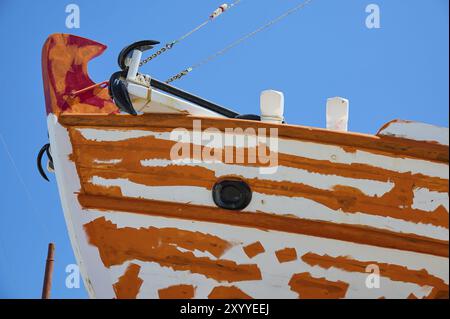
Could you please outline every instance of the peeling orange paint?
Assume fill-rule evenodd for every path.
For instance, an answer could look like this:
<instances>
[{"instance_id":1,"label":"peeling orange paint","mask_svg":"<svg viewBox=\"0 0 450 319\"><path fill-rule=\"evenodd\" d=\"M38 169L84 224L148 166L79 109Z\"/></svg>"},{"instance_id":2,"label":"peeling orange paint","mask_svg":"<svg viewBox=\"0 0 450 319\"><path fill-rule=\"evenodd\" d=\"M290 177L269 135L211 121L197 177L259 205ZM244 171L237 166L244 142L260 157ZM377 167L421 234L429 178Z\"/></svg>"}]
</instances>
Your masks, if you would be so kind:
<instances>
[{"instance_id":1,"label":"peeling orange paint","mask_svg":"<svg viewBox=\"0 0 450 319\"><path fill-rule=\"evenodd\" d=\"M348 165L300 158L292 155L289 159L284 158L287 154L279 154L278 165L289 166L315 173L363 179L367 179L386 182L391 182L395 185L392 190L379 197L366 195L356 188L343 185L337 185L331 190L318 189L308 185L284 181L273 181L256 178L250 179L237 176L245 180L254 191L268 195L293 196L300 196L314 201L334 210L341 210L347 213L361 213L398 219L448 228L449 224L448 213L443 207L430 212L412 208L414 194L413 189L417 187L424 187L432 191L448 192L448 180L423 176L419 174L401 173L375 168L369 165L363 165L359 170L355 164ZM147 159L170 159L170 150L176 142L158 139L151 136L130 139L122 141L110 142L91 141L84 138L78 130L70 129L71 139L74 146L75 161L84 188L88 193L109 196L117 196L117 190L111 188L111 195L101 186L92 185L90 181L93 176L97 176L105 178L126 178L133 182L148 186L196 186L211 189L217 179L214 170L214 163L207 168L187 165L169 165L165 167L148 167L142 166L141 161ZM116 165L106 164L97 164L96 160L109 160L118 158L122 161ZM127 156L123 156L124 149L129 150ZM251 166L256 164L244 163Z\"/></svg>"},{"instance_id":2,"label":"peeling orange paint","mask_svg":"<svg viewBox=\"0 0 450 319\"><path fill-rule=\"evenodd\" d=\"M283 248L285 249L277 250L275 253L278 260L281 263L297 260L297 253L295 249L296 248Z\"/></svg>"},{"instance_id":3,"label":"peeling orange paint","mask_svg":"<svg viewBox=\"0 0 450 319\"><path fill-rule=\"evenodd\" d=\"M442 241L412 234L405 234L356 225L344 225L327 222L302 219L257 212L253 213L242 211L237 212L218 208L189 204L191 205L152 200L107 197L106 196L79 194L78 199L82 207L101 210L130 212L148 215L160 216L191 220L205 221L268 230L274 230L335 239L370 245L406 250L448 257L448 241Z\"/></svg>"},{"instance_id":4,"label":"peeling orange paint","mask_svg":"<svg viewBox=\"0 0 450 319\"><path fill-rule=\"evenodd\" d=\"M396 178L408 179L413 178L417 180L416 187L427 187L431 190L445 192L448 188L448 184L442 179L434 177L430 177L419 174L403 173L384 169L365 164L354 163L350 164L337 163L326 160L319 160L301 157L282 153L277 153L279 165L295 168L303 169L325 175L334 175L337 171L341 176L353 178L359 178L386 182ZM87 127L73 126L67 127L71 133L72 143L80 147L105 147L113 153L122 150L125 146L129 149L138 150L148 158L170 159L170 154L167 150L176 144L176 142L167 140L159 139L152 136L141 137L118 141L96 141L85 139L77 129L94 128L102 130L111 130L111 128L92 125ZM175 129L175 123L180 122L180 115L173 119L169 122L165 121L168 127L161 127L158 125L162 120L158 114L144 114L143 117L151 117L147 120L152 122L157 118L159 123L149 129L140 127L140 129L155 132L170 132L172 125ZM245 162L245 165L252 166L261 166L261 163L249 163ZM118 122L118 127L114 130L127 130L127 128L122 128ZM67 119L67 116L62 116L63 122ZM191 151L195 146L189 145ZM205 146L201 146L202 150L208 148ZM114 115L110 118L114 123ZM84 118L78 118L82 123ZM99 120L104 117L96 116ZM132 127L128 129L136 129L136 127ZM247 147L246 152L251 151ZM191 158L194 158L194 154L191 154ZM221 162L225 162L223 156ZM123 120L123 115L119 117ZM83 153L87 150L83 148Z\"/></svg>"},{"instance_id":5,"label":"peeling orange paint","mask_svg":"<svg viewBox=\"0 0 450 319\"><path fill-rule=\"evenodd\" d=\"M436 288L435 292L438 291L440 295L448 294L449 287L443 280L428 273L425 269L419 270L413 270L406 268L408 267L392 264L382 263L374 261L360 261L347 257L341 256L337 257L333 257L326 255L322 256L314 253L307 253L300 258L310 266L319 266L325 269L334 268L341 269L350 272L355 272L366 273L366 267L370 265L377 265L380 270L380 276L388 278L394 281L398 281L410 283L414 283L421 286L431 286Z\"/></svg>"},{"instance_id":6,"label":"peeling orange paint","mask_svg":"<svg viewBox=\"0 0 450 319\"><path fill-rule=\"evenodd\" d=\"M191 285L181 284L180 285L176 285L161 289L158 290L158 294L160 299L191 299L194 297L195 293L195 287Z\"/></svg>"},{"instance_id":7,"label":"peeling orange paint","mask_svg":"<svg viewBox=\"0 0 450 319\"><path fill-rule=\"evenodd\" d=\"M191 250L207 251L218 258L232 245L216 236L171 228L157 228L153 227L136 229L128 227L121 228L101 217L84 225L90 243L99 249L100 256L105 266L119 265L128 260L138 260L158 263L161 267L169 267L175 270L197 273L216 280L231 282L253 280L261 280L261 272L256 264L238 264L233 261L222 259L211 259L207 257L196 257ZM180 251L177 247L183 248L191 251Z\"/></svg>"},{"instance_id":8,"label":"peeling orange paint","mask_svg":"<svg viewBox=\"0 0 450 319\"><path fill-rule=\"evenodd\" d=\"M125 272L113 286L117 299L135 299L139 293L143 280L139 278L140 266L136 264L132 263L127 267Z\"/></svg>"},{"instance_id":9,"label":"peeling orange paint","mask_svg":"<svg viewBox=\"0 0 450 319\"><path fill-rule=\"evenodd\" d=\"M265 250L261 243L258 241L243 247L243 249L244 251L249 258L252 258L261 253L265 252Z\"/></svg>"},{"instance_id":10,"label":"peeling orange paint","mask_svg":"<svg viewBox=\"0 0 450 319\"><path fill-rule=\"evenodd\" d=\"M396 185L390 192L378 198L365 195L360 191L352 187L336 185L333 190L324 190L298 183L262 180L257 178L251 179L236 175L247 182L253 191L264 194L286 196L291 197L295 195L312 200L334 210L341 210L347 213L362 213L371 215L395 218L416 223L421 223L448 228L449 224L448 213L445 208L441 207L432 212L422 211L411 208L413 197L412 183L407 188ZM144 173L135 173L131 168L126 172L122 170L118 170L91 168L79 168L82 183L87 193L96 195L117 196L117 190L112 189L110 194L103 186L93 185L90 181L95 176L110 179L126 178L135 183L147 186L193 186L211 189L217 180L214 170L202 167L170 165L166 167L147 167Z\"/></svg>"},{"instance_id":11,"label":"peeling orange paint","mask_svg":"<svg viewBox=\"0 0 450 319\"><path fill-rule=\"evenodd\" d=\"M449 290L447 285L447 288L442 289L440 288L435 287L426 298L429 299L449 299Z\"/></svg>"},{"instance_id":12,"label":"peeling orange paint","mask_svg":"<svg viewBox=\"0 0 450 319\"><path fill-rule=\"evenodd\" d=\"M316 278L312 277L308 272L304 272L302 273L294 274L289 282L289 286L291 287L291 290L299 294L299 298L306 299L331 299L344 298L346 294L347 290L349 286L347 283L340 281L330 281L323 278Z\"/></svg>"},{"instance_id":13,"label":"peeling orange paint","mask_svg":"<svg viewBox=\"0 0 450 319\"><path fill-rule=\"evenodd\" d=\"M99 88L88 90L76 96L72 95L72 92L89 87L95 84L89 77L87 70L87 65L90 60L99 55L106 49L106 46L91 40L67 34L54 34L49 37L44 45L42 52L42 69L47 113L53 113L57 115L61 113L82 113L86 114L93 113L104 113L108 114L117 112L117 107L110 98L108 92L108 88Z\"/></svg>"},{"instance_id":14,"label":"peeling orange paint","mask_svg":"<svg viewBox=\"0 0 450 319\"><path fill-rule=\"evenodd\" d=\"M235 286L216 286L218 287L214 287L208 296L209 299L254 299L248 295L242 291L242 290Z\"/></svg>"},{"instance_id":15,"label":"peeling orange paint","mask_svg":"<svg viewBox=\"0 0 450 319\"><path fill-rule=\"evenodd\" d=\"M262 128L269 129L274 127L278 128L278 136L283 138L307 141L337 146L355 148L376 154L388 155L395 157L401 157L420 158L433 161L449 163L448 146L425 142L407 140L385 136L377 136L365 134L347 132L343 133L324 129L282 124L278 125L260 122L231 119L206 118L176 114L162 114L152 113L139 116L94 116L86 114L61 116L60 123L66 126L90 126L127 128L128 127L150 129L160 131L164 130L168 131L181 127L188 129L193 129L193 120L201 119L203 128L214 127L222 131L237 127L244 130L248 128Z\"/></svg>"}]
</instances>

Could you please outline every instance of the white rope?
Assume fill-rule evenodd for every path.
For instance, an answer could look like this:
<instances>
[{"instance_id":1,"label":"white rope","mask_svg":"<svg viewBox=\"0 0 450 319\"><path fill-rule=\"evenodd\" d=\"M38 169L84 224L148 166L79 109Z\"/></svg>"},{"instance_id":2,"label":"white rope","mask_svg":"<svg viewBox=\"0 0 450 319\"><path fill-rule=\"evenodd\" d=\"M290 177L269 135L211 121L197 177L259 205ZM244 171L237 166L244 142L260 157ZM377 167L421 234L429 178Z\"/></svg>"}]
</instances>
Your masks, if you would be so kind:
<instances>
[{"instance_id":1,"label":"white rope","mask_svg":"<svg viewBox=\"0 0 450 319\"><path fill-rule=\"evenodd\" d=\"M272 20L253 31L245 35L229 45L213 54L201 61L182 71L176 75L168 79L166 82L167 83L177 80L191 72L193 70L201 66L210 62L216 58L222 55L231 49L235 47L259 33L279 22L288 16L299 10L304 8L308 4L313 0L305 0L305 1L290 9L281 15Z\"/></svg>"}]
</instances>

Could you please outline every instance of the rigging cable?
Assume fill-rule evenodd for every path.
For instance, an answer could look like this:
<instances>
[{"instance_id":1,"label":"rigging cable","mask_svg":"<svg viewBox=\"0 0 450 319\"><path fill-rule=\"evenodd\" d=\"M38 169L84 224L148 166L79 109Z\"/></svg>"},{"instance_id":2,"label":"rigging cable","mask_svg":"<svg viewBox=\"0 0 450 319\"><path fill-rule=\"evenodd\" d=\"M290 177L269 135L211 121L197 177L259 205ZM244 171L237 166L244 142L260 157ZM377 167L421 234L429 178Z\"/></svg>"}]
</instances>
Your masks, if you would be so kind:
<instances>
[{"instance_id":1,"label":"rigging cable","mask_svg":"<svg viewBox=\"0 0 450 319\"><path fill-rule=\"evenodd\" d=\"M188 37L202 28L210 22L215 19L223 13L229 10L242 1L243 0L237 0L230 4L225 3L220 6L213 12L210 14L209 18L196 27L179 38L171 42L166 44L160 49L156 52L147 58L141 61L139 65L140 66L144 65L163 53L169 50L176 44L182 41Z\"/></svg>"},{"instance_id":2,"label":"rigging cable","mask_svg":"<svg viewBox=\"0 0 450 319\"><path fill-rule=\"evenodd\" d=\"M189 73L193 70L209 62L222 55L231 49L235 47L245 41L254 36L258 33L272 26L278 22L282 20L291 14L303 8L313 0L305 0L305 1L290 9L281 15L274 19L263 25L257 29L245 35L229 45L222 49L211 55L205 59L189 67L175 75L164 82L170 83L181 78Z\"/></svg>"}]
</instances>

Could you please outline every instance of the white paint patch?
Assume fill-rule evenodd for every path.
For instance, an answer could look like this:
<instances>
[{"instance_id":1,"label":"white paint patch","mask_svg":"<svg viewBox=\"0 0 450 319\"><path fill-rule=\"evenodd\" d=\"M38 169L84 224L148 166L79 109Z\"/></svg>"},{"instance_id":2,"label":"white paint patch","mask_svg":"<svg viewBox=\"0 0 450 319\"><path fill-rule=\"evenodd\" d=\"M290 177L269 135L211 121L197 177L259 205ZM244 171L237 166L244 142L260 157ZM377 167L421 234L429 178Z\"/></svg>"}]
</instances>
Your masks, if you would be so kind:
<instances>
[{"instance_id":1,"label":"white paint patch","mask_svg":"<svg viewBox=\"0 0 450 319\"><path fill-rule=\"evenodd\" d=\"M186 186L148 186L136 183L124 178L111 179L107 179L97 176L93 176L89 182L94 185L108 187L119 187L123 196L126 197L157 200L179 203L200 205L213 206L215 205L212 198L210 191L205 188Z\"/></svg>"},{"instance_id":2,"label":"white paint patch","mask_svg":"<svg viewBox=\"0 0 450 319\"><path fill-rule=\"evenodd\" d=\"M114 159L104 160L94 159L93 163L94 162L96 164L118 164L122 162L122 159Z\"/></svg>"},{"instance_id":3,"label":"white paint patch","mask_svg":"<svg viewBox=\"0 0 450 319\"><path fill-rule=\"evenodd\" d=\"M260 174L259 167L243 166L226 164L217 161L213 162L195 162L187 163L180 161L175 161L155 159L146 159L141 161L141 165L145 167L157 167L182 166L191 166L207 168L215 172L217 178L229 175L239 175L245 178L265 180L281 182L285 181L294 183L298 183L325 190L333 190L335 186L342 185L352 187L357 189L369 196L377 196L379 197L392 190L394 183L390 182L385 182L363 179L348 178L336 175L328 175L311 172L305 170L282 166L277 166L277 174Z\"/></svg>"},{"instance_id":4,"label":"white paint patch","mask_svg":"<svg viewBox=\"0 0 450 319\"><path fill-rule=\"evenodd\" d=\"M333 210L321 204L309 199L301 197L290 197L269 195L253 192L251 203L245 209L246 212L260 212L271 213L277 215L291 215L302 219L326 221L339 224L364 225L380 229L409 234L415 234L426 237L448 241L449 233L448 229L430 224L415 223L389 217L378 216L361 213L346 213L341 210ZM90 182L95 185L109 187L113 186L121 188L121 193L126 197L139 198L172 202L184 204L192 204L212 207L216 207L213 201L210 190L201 187L187 186L148 186L132 182L130 180L122 178L114 179L107 179L93 175Z\"/></svg>"},{"instance_id":5,"label":"white paint patch","mask_svg":"<svg viewBox=\"0 0 450 319\"><path fill-rule=\"evenodd\" d=\"M444 127L440 127L424 123L407 121L393 121L378 133L377 135L381 135L398 137L403 138L420 141L435 142L442 145L449 146L449 129Z\"/></svg>"},{"instance_id":6,"label":"white paint patch","mask_svg":"<svg viewBox=\"0 0 450 319\"><path fill-rule=\"evenodd\" d=\"M415 188L413 191L414 195L412 207L414 209L419 209L425 211L431 212L438 208L439 206L443 206L449 212L449 196L447 192L441 192L431 191L425 188Z\"/></svg>"},{"instance_id":7,"label":"white paint patch","mask_svg":"<svg viewBox=\"0 0 450 319\"><path fill-rule=\"evenodd\" d=\"M76 129L81 133L84 138L92 141L103 142L110 142L123 141L138 138L152 136L156 136L154 135L158 134L150 131L138 130L132 130L110 129L111 130L101 129L103 130L97 129L84 128L82 129Z\"/></svg>"}]
</instances>

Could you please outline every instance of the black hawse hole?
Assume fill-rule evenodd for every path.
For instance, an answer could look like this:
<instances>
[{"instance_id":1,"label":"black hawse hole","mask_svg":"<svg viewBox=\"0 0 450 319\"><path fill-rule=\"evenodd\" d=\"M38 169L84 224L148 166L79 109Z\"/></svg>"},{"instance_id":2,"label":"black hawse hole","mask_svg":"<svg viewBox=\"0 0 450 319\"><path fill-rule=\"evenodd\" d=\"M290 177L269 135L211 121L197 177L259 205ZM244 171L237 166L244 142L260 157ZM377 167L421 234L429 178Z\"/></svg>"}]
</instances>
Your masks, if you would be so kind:
<instances>
[{"instance_id":1,"label":"black hawse hole","mask_svg":"<svg viewBox=\"0 0 450 319\"><path fill-rule=\"evenodd\" d=\"M236 210L240 210L246 207L250 203L252 195L250 188L246 183L240 180L223 180L216 183L213 188L213 199L216 205L220 207L225 209Z\"/></svg>"},{"instance_id":2,"label":"black hawse hole","mask_svg":"<svg viewBox=\"0 0 450 319\"><path fill-rule=\"evenodd\" d=\"M233 186L226 186L222 188L221 193L220 195L224 202L228 203L232 203L237 202L241 200L241 194L237 188Z\"/></svg>"}]
</instances>

